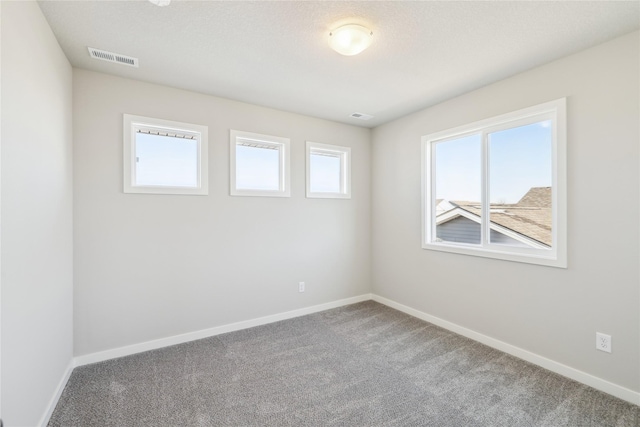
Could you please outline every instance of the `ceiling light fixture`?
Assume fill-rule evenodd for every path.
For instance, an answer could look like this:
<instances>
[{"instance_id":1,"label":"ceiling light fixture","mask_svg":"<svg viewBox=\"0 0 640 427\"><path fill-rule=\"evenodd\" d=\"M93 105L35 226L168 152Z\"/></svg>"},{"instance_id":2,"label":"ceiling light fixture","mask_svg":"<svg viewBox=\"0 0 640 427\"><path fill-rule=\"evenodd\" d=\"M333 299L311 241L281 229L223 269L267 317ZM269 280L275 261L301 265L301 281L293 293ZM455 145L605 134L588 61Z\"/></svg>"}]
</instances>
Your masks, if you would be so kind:
<instances>
[{"instance_id":1,"label":"ceiling light fixture","mask_svg":"<svg viewBox=\"0 0 640 427\"><path fill-rule=\"evenodd\" d=\"M349 24L340 27L329 33L329 45L332 49L341 54L347 56L355 55L365 50L371 44L373 33L371 30L363 26L355 24Z\"/></svg>"},{"instance_id":2,"label":"ceiling light fixture","mask_svg":"<svg viewBox=\"0 0 640 427\"><path fill-rule=\"evenodd\" d=\"M171 0L150 0L148 1L152 3L155 5L162 7L167 6L170 4Z\"/></svg>"}]
</instances>

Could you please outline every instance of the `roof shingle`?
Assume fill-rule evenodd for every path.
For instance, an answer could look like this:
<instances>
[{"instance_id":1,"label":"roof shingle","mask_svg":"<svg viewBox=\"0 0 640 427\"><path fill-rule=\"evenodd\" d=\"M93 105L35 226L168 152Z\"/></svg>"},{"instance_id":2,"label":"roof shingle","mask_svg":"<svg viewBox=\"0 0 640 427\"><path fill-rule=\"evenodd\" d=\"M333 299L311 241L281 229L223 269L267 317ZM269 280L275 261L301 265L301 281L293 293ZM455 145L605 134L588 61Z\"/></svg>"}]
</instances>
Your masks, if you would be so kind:
<instances>
[{"instance_id":1,"label":"roof shingle","mask_svg":"<svg viewBox=\"0 0 640 427\"><path fill-rule=\"evenodd\" d=\"M490 204L490 221L550 247L552 243L552 212L551 187L533 187L515 204ZM477 202L469 202L458 201L450 203L477 216L481 216L481 204Z\"/></svg>"}]
</instances>

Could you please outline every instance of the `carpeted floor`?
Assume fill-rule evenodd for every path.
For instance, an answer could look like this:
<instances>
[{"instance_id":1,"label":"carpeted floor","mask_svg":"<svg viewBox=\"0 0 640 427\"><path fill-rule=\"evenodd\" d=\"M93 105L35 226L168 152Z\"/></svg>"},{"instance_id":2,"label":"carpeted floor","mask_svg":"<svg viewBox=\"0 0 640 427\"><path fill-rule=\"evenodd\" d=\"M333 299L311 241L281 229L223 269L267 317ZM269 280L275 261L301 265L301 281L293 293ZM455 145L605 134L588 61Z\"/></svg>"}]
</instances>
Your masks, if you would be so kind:
<instances>
[{"instance_id":1,"label":"carpeted floor","mask_svg":"<svg viewBox=\"0 0 640 427\"><path fill-rule=\"evenodd\" d=\"M371 301L241 331L77 368L73 372L49 423L50 427L131 426L442 426L462 427L483 426L569 426L576 427L599 426L640 427L640 408L438 327Z\"/></svg>"}]
</instances>

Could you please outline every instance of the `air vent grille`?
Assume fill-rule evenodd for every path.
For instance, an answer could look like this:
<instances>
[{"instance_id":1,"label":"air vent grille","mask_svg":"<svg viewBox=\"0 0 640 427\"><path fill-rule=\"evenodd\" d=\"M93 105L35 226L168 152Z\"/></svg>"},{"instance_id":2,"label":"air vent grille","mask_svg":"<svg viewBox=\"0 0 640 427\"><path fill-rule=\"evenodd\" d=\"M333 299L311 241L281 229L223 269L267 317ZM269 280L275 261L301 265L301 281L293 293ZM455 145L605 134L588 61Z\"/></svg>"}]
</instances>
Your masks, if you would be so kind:
<instances>
[{"instance_id":1,"label":"air vent grille","mask_svg":"<svg viewBox=\"0 0 640 427\"><path fill-rule=\"evenodd\" d=\"M134 67L138 67L138 59L124 55L88 47L89 53L92 58L121 64L130 66Z\"/></svg>"},{"instance_id":2,"label":"air vent grille","mask_svg":"<svg viewBox=\"0 0 640 427\"><path fill-rule=\"evenodd\" d=\"M372 115L361 113L355 112L351 114L350 117L355 118L362 120L369 120L374 117Z\"/></svg>"}]
</instances>

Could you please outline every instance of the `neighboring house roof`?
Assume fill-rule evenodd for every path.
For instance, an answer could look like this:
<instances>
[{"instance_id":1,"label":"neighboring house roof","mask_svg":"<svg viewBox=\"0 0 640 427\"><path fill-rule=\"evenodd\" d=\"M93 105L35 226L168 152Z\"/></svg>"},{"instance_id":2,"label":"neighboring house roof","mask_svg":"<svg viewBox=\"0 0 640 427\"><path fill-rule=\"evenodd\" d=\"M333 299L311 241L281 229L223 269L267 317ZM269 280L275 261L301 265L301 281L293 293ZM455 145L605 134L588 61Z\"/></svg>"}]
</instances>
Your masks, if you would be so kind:
<instances>
[{"instance_id":1,"label":"neighboring house roof","mask_svg":"<svg viewBox=\"0 0 640 427\"><path fill-rule=\"evenodd\" d=\"M551 187L533 187L518 201L516 205L526 207L531 207L552 208L552 192Z\"/></svg>"},{"instance_id":2,"label":"neighboring house roof","mask_svg":"<svg viewBox=\"0 0 640 427\"><path fill-rule=\"evenodd\" d=\"M552 232L551 187L533 187L515 204L490 204L490 220L493 229L500 231L503 226L512 237L522 236L523 241L532 240L540 243L547 247L552 247ZM453 209L438 215L437 223L440 224L458 217L461 213L458 209L462 210L471 215L463 215L479 222L481 215L481 206L479 202L452 201Z\"/></svg>"},{"instance_id":3,"label":"neighboring house roof","mask_svg":"<svg viewBox=\"0 0 640 427\"><path fill-rule=\"evenodd\" d=\"M442 199L436 199L436 216L437 216L454 208L455 206L450 203L446 200Z\"/></svg>"}]
</instances>

